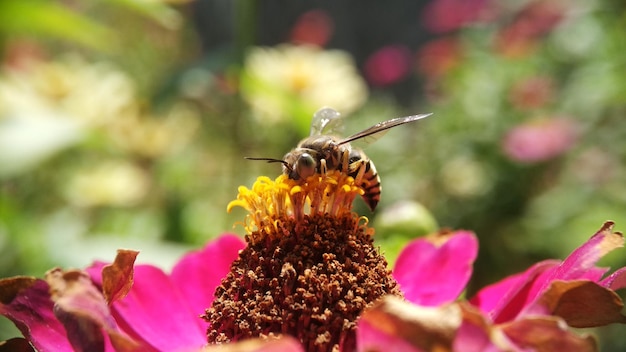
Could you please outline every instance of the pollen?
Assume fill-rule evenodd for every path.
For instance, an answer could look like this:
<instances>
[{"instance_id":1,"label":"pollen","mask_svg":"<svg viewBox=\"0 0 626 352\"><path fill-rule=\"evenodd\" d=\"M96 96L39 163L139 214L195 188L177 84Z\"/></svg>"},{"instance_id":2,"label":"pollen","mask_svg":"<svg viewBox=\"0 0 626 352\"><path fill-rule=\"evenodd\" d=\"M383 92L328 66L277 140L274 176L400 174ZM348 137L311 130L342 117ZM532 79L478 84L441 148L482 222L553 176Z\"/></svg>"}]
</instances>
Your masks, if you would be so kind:
<instances>
[{"instance_id":1,"label":"pollen","mask_svg":"<svg viewBox=\"0 0 626 352\"><path fill-rule=\"evenodd\" d=\"M265 235L273 235L278 229L277 220L288 218L301 221L306 215L325 214L333 216L341 216L352 213L352 204L356 196L364 195L364 190L360 188L352 177L338 171L334 170L323 175L319 174L308 177L304 183L289 179L286 175L282 175L273 180L265 176L258 177L250 190L244 186L239 186L237 199L229 203L226 209L230 212L234 207L241 207L249 211L243 225L250 239L254 243L264 240Z\"/></svg>"}]
</instances>

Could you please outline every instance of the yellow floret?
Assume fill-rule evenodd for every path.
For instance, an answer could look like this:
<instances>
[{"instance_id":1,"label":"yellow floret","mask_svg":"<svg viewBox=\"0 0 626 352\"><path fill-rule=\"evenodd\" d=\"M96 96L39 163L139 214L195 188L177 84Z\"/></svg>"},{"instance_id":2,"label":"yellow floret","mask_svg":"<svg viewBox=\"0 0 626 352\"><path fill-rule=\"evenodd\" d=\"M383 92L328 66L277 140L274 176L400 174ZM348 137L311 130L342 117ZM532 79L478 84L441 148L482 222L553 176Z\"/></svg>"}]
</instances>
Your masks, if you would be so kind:
<instances>
[{"instance_id":1,"label":"yellow floret","mask_svg":"<svg viewBox=\"0 0 626 352\"><path fill-rule=\"evenodd\" d=\"M229 212L235 207L239 206L247 210L248 214L244 223L244 227L248 233L258 230L276 230L276 220L292 217L297 220L301 219L306 215L313 215L319 213L324 213L336 216L341 216L352 211L352 202L357 195L364 195L364 190L356 185L354 178L335 170L328 172L324 175L319 174L311 176L304 181L297 181L290 179L284 174L273 180L265 176L259 176L250 189L241 185L238 189L239 193L236 200L231 201L226 208Z\"/></svg>"}]
</instances>

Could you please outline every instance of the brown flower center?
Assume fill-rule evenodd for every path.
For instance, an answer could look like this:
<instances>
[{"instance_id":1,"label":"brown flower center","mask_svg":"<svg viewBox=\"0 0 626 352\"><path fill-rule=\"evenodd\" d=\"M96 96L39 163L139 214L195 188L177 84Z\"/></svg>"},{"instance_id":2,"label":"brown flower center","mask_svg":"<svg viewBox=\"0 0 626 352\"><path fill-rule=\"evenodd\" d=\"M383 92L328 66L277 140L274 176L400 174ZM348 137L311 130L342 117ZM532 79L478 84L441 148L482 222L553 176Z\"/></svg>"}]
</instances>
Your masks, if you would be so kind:
<instances>
[{"instance_id":1,"label":"brown flower center","mask_svg":"<svg viewBox=\"0 0 626 352\"><path fill-rule=\"evenodd\" d=\"M357 320L361 312L379 298L385 294L402 295L395 281L391 276L385 259L373 245L371 228L359 223L359 219L354 213L331 214L322 212L303 215L300 219L289 216L278 217L273 226L261 227L247 236L248 245L232 265L231 270L216 291L216 298L204 317L210 324L208 339L210 343L224 343L254 337L287 334L300 339L306 351L355 351L355 333Z\"/></svg>"}]
</instances>

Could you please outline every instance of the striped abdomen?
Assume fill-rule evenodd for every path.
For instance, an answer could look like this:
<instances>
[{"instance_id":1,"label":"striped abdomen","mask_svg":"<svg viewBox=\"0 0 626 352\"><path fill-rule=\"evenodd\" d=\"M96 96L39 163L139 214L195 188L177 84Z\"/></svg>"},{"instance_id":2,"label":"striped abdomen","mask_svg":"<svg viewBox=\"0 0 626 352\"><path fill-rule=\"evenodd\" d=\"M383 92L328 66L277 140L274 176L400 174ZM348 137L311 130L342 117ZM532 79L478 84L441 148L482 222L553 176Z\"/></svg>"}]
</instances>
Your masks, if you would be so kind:
<instances>
[{"instance_id":1,"label":"striped abdomen","mask_svg":"<svg viewBox=\"0 0 626 352\"><path fill-rule=\"evenodd\" d=\"M364 157L359 160L354 162L361 164L354 168L350 167L352 171L348 174L356 179L360 186L364 190L363 199L370 209L372 211L374 211L380 199L381 187L380 179L372 161ZM362 175L359 181L359 174ZM364 171L360 171L363 167ZM352 162L350 166L354 165Z\"/></svg>"}]
</instances>

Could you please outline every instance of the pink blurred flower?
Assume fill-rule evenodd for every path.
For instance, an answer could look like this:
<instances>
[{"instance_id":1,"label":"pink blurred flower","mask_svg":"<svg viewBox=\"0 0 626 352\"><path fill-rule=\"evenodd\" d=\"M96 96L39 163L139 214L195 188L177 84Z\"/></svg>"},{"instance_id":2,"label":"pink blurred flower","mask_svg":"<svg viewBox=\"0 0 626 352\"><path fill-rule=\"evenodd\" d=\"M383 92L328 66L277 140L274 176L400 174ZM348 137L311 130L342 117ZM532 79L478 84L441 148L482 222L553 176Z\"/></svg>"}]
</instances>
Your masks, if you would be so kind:
<instances>
[{"instance_id":1,"label":"pink blurred flower","mask_svg":"<svg viewBox=\"0 0 626 352\"><path fill-rule=\"evenodd\" d=\"M371 55L366 61L364 65L364 70L366 78L372 85L379 86L387 86L395 83L406 77L410 70L410 51L406 46L400 45L389 45L380 49Z\"/></svg>"},{"instance_id":2,"label":"pink blurred flower","mask_svg":"<svg viewBox=\"0 0 626 352\"><path fill-rule=\"evenodd\" d=\"M457 38L441 38L425 44L416 54L416 68L418 72L427 77L432 78L437 78L454 68L461 62L462 56L462 49Z\"/></svg>"},{"instance_id":3,"label":"pink blurred flower","mask_svg":"<svg viewBox=\"0 0 626 352\"><path fill-rule=\"evenodd\" d=\"M557 117L555 118L545 119L532 121L512 128L505 136L502 143L502 147L505 155L516 162L529 163L544 161L558 156L569 150L576 143L578 136L578 128L572 120L564 117Z\"/></svg>"},{"instance_id":4,"label":"pink blurred flower","mask_svg":"<svg viewBox=\"0 0 626 352\"><path fill-rule=\"evenodd\" d=\"M460 0L434 0L426 5L422 16L424 25L427 29L434 33L446 33L460 28L469 23L488 17L491 10L490 1L486 0L476 0L472 1Z\"/></svg>"},{"instance_id":5,"label":"pink blurred flower","mask_svg":"<svg viewBox=\"0 0 626 352\"><path fill-rule=\"evenodd\" d=\"M304 13L297 19L295 24L291 31L290 36L291 42L297 44L307 44L321 47L325 46L332 36L334 29L334 23L332 19L326 11L318 9L314 9Z\"/></svg>"},{"instance_id":6,"label":"pink blurred flower","mask_svg":"<svg viewBox=\"0 0 626 352\"><path fill-rule=\"evenodd\" d=\"M496 47L499 52L508 57L523 57L533 52L539 39L550 32L564 17L566 6L561 0L535 0L527 4L517 15L511 24L503 29L499 34L496 43Z\"/></svg>"}]
</instances>

